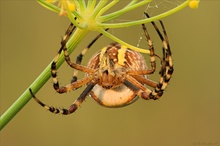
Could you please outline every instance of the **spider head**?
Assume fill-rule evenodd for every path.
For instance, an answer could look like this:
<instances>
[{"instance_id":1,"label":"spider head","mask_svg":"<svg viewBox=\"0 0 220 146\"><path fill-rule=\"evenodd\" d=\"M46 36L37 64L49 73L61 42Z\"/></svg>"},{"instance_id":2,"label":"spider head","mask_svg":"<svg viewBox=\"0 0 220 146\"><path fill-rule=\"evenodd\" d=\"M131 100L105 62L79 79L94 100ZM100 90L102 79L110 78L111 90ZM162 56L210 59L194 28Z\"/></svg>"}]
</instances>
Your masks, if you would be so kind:
<instances>
[{"instance_id":1,"label":"spider head","mask_svg":"<svg viewBox=\"0 0 220 146\"><path fill-rule=\"evenodd\" d=\"M118 49L120 48L119 44L115 43L112 44L102 49L99 56L99 69L97 77L98 75L99 80L98 84L104 88L106 89L110 89L115 87L121 84L120 79L123 73L122 74L122 70L123 66L119 65L118 62Z\"/></svg>"}]
</instances>

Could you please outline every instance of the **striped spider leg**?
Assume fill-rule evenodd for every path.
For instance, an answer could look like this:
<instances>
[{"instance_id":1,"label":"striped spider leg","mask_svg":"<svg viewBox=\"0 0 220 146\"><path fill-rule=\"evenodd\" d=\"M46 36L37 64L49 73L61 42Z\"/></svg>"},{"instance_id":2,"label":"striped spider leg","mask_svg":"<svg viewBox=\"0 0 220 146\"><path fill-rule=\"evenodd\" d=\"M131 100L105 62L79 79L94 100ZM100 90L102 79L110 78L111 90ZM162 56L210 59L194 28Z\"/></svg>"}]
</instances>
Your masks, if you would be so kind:
<instances>
[{"instance_id":1,"label":"striped spider leg","mask_svg":"<svg viewBox=\"0 0 220 146\"><path fill-rule=\"evenodd\" d=\"M161 97L172 75L174 68L173 70L173 65L172 60L170 47L166 31L165 32L165 28L161 20L158 21L160 22L164 35L164 37L157 26L153 21L151 22L158 34L162 42L163 46L162 50L163 52L163 56L161 69L160 73L161 75L160 80L158 83L151 81L148 79L138 76L133 76L136 75L145 75L149 74L149 70L147 70L133 71L135 70L129 71L129 75L131 75L139 81L140 83L148 85L155 88L153 89L155 90L150 90L141 85L139 86L139 90L142 90L146 92L144 93L149 93L141 96L145 99L153 99L155 100ZM144 28L145 35L148 41L149 49L149 50L154 49L153 45L151 41L150 37L144 24L142 24L143 30ZM155 71L154 66L154 64L156 68L155 62L153 56L156 56L156 54L153 54L153 50L150 54L152 69L154 71ZM149 19L149 16L146 12L145 14Z\"/></svg>"},{"instance_id":2,"label":"striped spider leg","mask_svg":"<svg viewBox=\"0 0 220 146\"><path fill-rule=\"evenodd\" d=\"M170 47L168 37L163 23L160 19L159 21L160 23L163 31L164 37L163 36L159 30L157 26L153 21L151 22L154 27L156 30L162 42L163 46L163 58L162 62L161 73L160 71L161 77L159 83L158 82L157 86L154 91L150 94L150 98L155 99L157 99L162 96L164 90L167 86L169 81L170 80L174 70L172 60L172 55ZM149 19L149 16L146 12L145 14Z\"/></svg>"},{"instance_id":3,"label":"striped spider leg","mask_svg":"<svg viewBox=\"0 0 220 146\"><path fill-rule=\"evenodd\" d=\"M89 49L102 35L101 33L95 37L96 38L92 40L82 52L78 55L76 60L76 64L79 64L80 65L82 61L83 57ZM71 66L72 63L71 62L66 48L64 49L65 51L65 59L67 63L68 63L70 67L75 68ZM78 70L74 70L73 77L71 81L72 84L74 82L77 81ZM107 28L106 31L108 30Z\"/></svg>"}]
</instances>

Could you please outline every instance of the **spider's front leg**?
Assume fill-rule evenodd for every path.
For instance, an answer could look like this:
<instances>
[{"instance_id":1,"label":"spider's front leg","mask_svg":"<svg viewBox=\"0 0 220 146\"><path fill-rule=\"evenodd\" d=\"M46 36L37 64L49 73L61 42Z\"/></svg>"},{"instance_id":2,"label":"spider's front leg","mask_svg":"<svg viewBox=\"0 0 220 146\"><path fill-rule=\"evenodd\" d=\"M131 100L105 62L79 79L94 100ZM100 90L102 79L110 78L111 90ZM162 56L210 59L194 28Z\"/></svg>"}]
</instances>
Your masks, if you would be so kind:
<instances>
[{"instance_id":1,"label":"spider's front leg","mask_svg":"<svg viewBox=\"0 0 220 146\"><path fill-rule=\"evenodd\" d=\"M95 37L89 45L77 56L76 63L71 62L71 60L68 53L66 46L66 44L72 34L72 33L76 27L71 23L64 36L62 39L61 43L61 47L57 55L51 65L51 73L53 81L53 86L56 91L56 92L60 93L64 93L68 91L70 91L64 86L60 87L59 84L59 82L57 78L56 64L60 55L62 51L64 52L65 60L70 67L74 68L74 71L73 76L71 80L71 84L75 84L76 81L77 83L77 79L78 71L81 71L89 74L93 74L94 72L94 70L92 70L84 66L80 65L84 55L89 49L102 35L101 33ZM106 31L108 30L107 28ZM75 89L77 89L76 87Z\"/></svg>"},{"instance_id":2,"label":"spider's front leg","mask_svg":"<svg viewBox=\"0 0 220 146\"><path fill-rule=\"evenodd\" d=\"M158 34L162 42L163 46L162 53L163 51L163 57L161 60L162 63L160 73L160 79L158 83L155 82L143 77L143 75L147 75L152 74L155 70L156 68L155 57L153 57L158 55L154 54L154 48L149 35L146 28L144 24L142 24L142 27L145 33L145 35L147 39L150 52L150 56L151 64L152 69L148 69L135 71L134 70L128 71L129 77L128 75L126 79L132 84L127 84L128 87L134 90L138 93L138 95L145 99L155 99L153 100L159 99L162 95L165 89L166 88L171 77L173 72L173 66L172 61L171 52L167 35L163 24L161 20L160 22L163 32L163 36L162 34L155 23L153 21L151 22ZM142 84L143 84L148 85L154 88L153 90L148 89L143 86ZM145 14L149 19L149 16L146 12ZM131 76L136 80L134 80L129 76ZM137 84L138 80L141 84ZM133 86L135 84L137 85Z\"/></svg>"},{"instance_id":3,"label":"spider's front leg","mask_svg":"<svg viewBox=\"0 0 220 146\"><path fill-rule=\"evenodd\" d=\"M149 94L150 98L155 100L161 97L170 80L174 70L173 67L172 58L171 54L172 55L171 51L167 34L164 26L162 22L163 21L159 21L161 25L163 31L164 37L162 34L155 23L155 22L151 21L153 22L151 22L158 34L162 42L163 46L162 53L163 51L163 56L161 69L160 74L161 75L160 80L157 84L156 88ZM145 14L149 19L149 16L146 12Z\"/></svg>"},{"instance_id":4,"label":"spider's front leg","mask_svg":"<svg viewBox=\"0 0 220 146\"><path fill-rule=\"evenodd\" d=\"M59 83L57 77L56 64L64 47L66 46L66 44L70 37L72 33L75 29L76 27L71 23L66 31L64 36L63 37L61 41L61 46L58 52L58 53L51 64L51 74L53 81L53 86L55 90L59 93L64 93L60 91L59 87Z\"/></svg>"},{"instance_id":5,"label":"spider's front leg","mask_svg":"<svg viewBox=\"0 0 220 146\"><path fill-rule=\"evenodd\" d=\"M83 49L83 51L77 56L76 60L76 64L79 64L80 65L82 61L83 57L90 48L102 35L102 33L99 34L89 43L85 49ZM78 70L74 70L73 75L71 82L72 83L77 81ZM72 67L71 64L72 64L70 60L70 58L68 54L67 50L63 50L65 51L65 57L66 61L68 64L69 65ZM107 28L106 31L108 30Z\"/></svg>"},{"instance_id":6,"label":"spider's front leg","mask_svg":"<svg viewBox=\"0 0 220 146\"><path fill-rule=\"evenodd\" d=\"M56 91L56 92L60 93L64 93L70 90L68 87L70 86L74 86L76 90L80 85L78 81L76 84L77 78L75 77L74 76L72 80L70 85L65 86L60 87L59 84L59 80L58 82L57 75L56 64L59 58L62 51L64 51L64 54L66 62L73 68L78 70L83 71L90 74L94 72L93 70L89 69L86 67L80 65L76 63L71 62L67 51L66 44L70 37L72 33L76 27L71 23L66 32L63 38L62 39L61 43L61 47L58 52L57 56L56 56L51 64L51 74L53 81L53 86ZM73 85L71 85L71 84L75 84Z\"/></svg>"},{"instance_id":7,"label":"spider's front leg","mask_svg":"<svg viewBox=\"0 0 220 146\"><path fill-rule=\"evenodd\" d=\"M42 102L37 98L36 97L32 91L31 88L29 90L32 96L35 100L38 103L43 107L53 113L56 114L68 115L74 112L75 112L75 111L81 104L85 99L90 91L91 91L96 84L97 83L90 82L85 89L75 101L73 104L72 103L68 109L63 108L61 109L51 106L49 106L45 104Z\"/></svg>"},{"instance_id":8,"label":"spider's front leg","mask_svg":"<svg viewBox=\"0 0 220 146\"><path fill-rule=\"evenodd\" d=\"M152 42L150 38L150 36L147 30L145 25L143 24L142 23L142 27L144 31L145 35L147 39L149 49L150 53L150 57L151 69L146 68L148 69L136 70L128 70L127 72L127 76L125 77L124 84L129 88L133 90L136 94L145 99L151 99L150 96L150 95L152 91L144 86L142 85L144 84L155 88L157 87L157 83L153 81L148 79L145 77L144 76L152 74L155 72L156 68L155 56L156 56L154 52L154 47Z\"/></svg>"},{"instance_id":9,"label":"spider's front leg","mask_svg":"<svg viewBox=\"0 0 220 146\"><path fill-rule=\"evenodd\" d=\"M127 72L128 74L133 76L142 75L146 75L153 74L155 72L156 68L155 56L153 43L152 42L150 38L150 36L147 30L145 25L143 24L142 23L142 27L144 31L145 35L147 39L148 44L150 53L150 57L151 69L135 70L130 70Z\"/></svg>"}]
</instances>

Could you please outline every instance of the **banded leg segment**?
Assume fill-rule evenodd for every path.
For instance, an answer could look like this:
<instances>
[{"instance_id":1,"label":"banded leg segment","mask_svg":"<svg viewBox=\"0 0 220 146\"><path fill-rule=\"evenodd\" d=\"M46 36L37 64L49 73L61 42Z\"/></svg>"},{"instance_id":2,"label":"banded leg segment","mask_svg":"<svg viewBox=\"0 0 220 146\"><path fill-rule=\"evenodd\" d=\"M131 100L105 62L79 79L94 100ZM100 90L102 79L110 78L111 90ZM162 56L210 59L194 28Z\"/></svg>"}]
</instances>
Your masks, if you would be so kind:
<instances>
[{"instance_id":1,"label":"banded leg segment","mask_svg":"<svg viewBox=\"0 0 220 146\"><path fill-rule=\"evenodd\" d=\"M129 75L126 75L122 82L123 82L123 84L129 88L134 92L140 97L144 98L145 99L150 99L150 97L149 96L152 91L149 89L148 89L138 81L136 79Z\"/></svg>"},{"instance_id":2,"label":"banded leg segment","mask_svg":"<svg viewBox=\"0 0 220 146\"><path fill-rule=\"evenodd\" d=\"M76 60L76 64L81 64L83 57L90 48L102 35L102 33L98 34L95 38L96 39L94 39L89 43L85 49L83 49L83 51L77 56ZM78 70L74 70L73 76L71 82L72 83L77 81ZM68 59L69 57L68 53L66 51L65 55L66 53L66 59L69 60L67 63L70 65L71 64L70 61L71 63L70 59ZM106 31L108 30L107 28Z\"/></svg>"},{"instance_id":3,"label":"banded leg segment","mask_svg":"<svg viewBox=\"0 0 220 146\"><path fill-rule=\"evenodd\" d=\"M150 38L150 36L147 30L145 25L143 24L142 23L142 27L144 31L145 35L147 39L148 44L150 52L150 59L151 65L151 69L139 70L130 70L127 72L128 74L133 76L140 75L146 75L153 74L155 72L156 68L155 56L153 44Z\"/></svg>"},{"instance_id":4,"label":"banded leg segment","mask_svg":"<svg viewBox=\"0 0 220 146\"><path fill-rule=\"evenodd\" d=\"M150 69L146 70L151 72L147 74L153 74L154 73L156 69L155 54L153 44L150 38L150 36L147 30L145 25L143 24L142 23L142 27L144 31L145 35L147 39L148 45L150 51L150 55L151 69L149 70Z\"/></svg>"},{"instance_id":5,"label":"banded leg segment","mask_svg":"<svg viewBox=\"0 0 220 146\"><path fill-rule=\"evenodd\" d=\"M64 93L70 90L71 89L75 89L83 85L79 83L82 81L76 82L78 80L73 80L70 85L60 87L59 82L57 78L56 64L60 55L63 50L66 62L73 68L87 73L89 74L93 74L94 72L94 70L80 65L76 63L71 62L67 51L66 44L70 37L72 33L76 27L71 23L64 36L61 42L61 46L60 50L59 50L57 55L51 65L51 73L53 81L53 86L55 90L59 93ZM92 44L101 36L100 34L99 36ZM88 77L87 81L89 79ZM84 52L86 52L85 50Z\"/></svg>"},{"instance_id":6,"label":"banded leg segment","mask_svg":"<svg viewBox=\"0 0 220 146\"><path fill-rule=\"evenodd\" d=\"M157 82L151 80L147 78L142 77L144 76L138 75L136 75L131 77L135 78L138 82L139 82L154 88L158 87L157 86Z\"/></svg>"},{"instance_id":7,"label":"banded leg segment","mask_svg":"<svg viewBox=\"0 0 220 146\"><path fill-rule=\"evenodd\" d=\"M75 112L76 109L80 106L87 96L90 91L92 90L95 85L95 83L90 82L82 93L75 101L73 104L72 103L68 109L63 108L61 109L51 106L49 106L40 101L34 94L30 88L29 90L32 96L35 100L38 103L43 107L49 111L55 114L69 115L70 114L74 112Z\"/></svg>"},{"instance_id":8,"label":"banded leg segment","mask_svg":"<svg viewBox=\"0 0 220 146\"><path fill-rule=\"evenodd\" d=\"M163 21L159 21L162 27L163 32L164 36L163 38L163 36L155 23L153 21L151 22L158 34L162 42L163 46L163 56L161 70L160 74L161 74L160 80L155 89L151 92L149 96L151 99L155 99L155 100L162 96L164 89L166 88L169 81L172 75L173 71L173 66L170 47L166 31L164 26L162 22ZM145 14L149 19L149 16L146 12Z\"/></svg>"},{"instance_id":9,"label":"banded leg segment","mask_svg":"<svg viewBox=\"0 0 220 146\"><path fill-rule=\"evenodd\" d=\"M71 23L66 31L64 36L61 41L61 46L59 50L57 55L55 57L52 63L51 64L51 74L53 81L53 86L56 91L59 89L59 82L57 78L56 64L59 58L64 46L65 46L70 37L72 33L75 29L76 27Z\"/></svg>"}]
</instances>

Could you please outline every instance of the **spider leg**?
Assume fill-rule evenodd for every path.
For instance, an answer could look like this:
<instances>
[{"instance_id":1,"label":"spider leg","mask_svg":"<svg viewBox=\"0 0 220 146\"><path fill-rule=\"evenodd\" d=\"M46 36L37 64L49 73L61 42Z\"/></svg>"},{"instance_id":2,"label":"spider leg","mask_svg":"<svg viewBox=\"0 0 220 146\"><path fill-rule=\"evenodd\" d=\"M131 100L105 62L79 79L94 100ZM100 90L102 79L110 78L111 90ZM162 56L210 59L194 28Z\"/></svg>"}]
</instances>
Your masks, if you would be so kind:
<instances>
[{"instance_id":1,"label":"spider leg","mask_svg":"<svg viewBox=\"0 0 220 146\"><path fill-rule=\"evenodd\" d=\"M172 56L171 58L172 53L171 52L169 43L166 31L164 26L162 22L163 21L159 21L162 27L163 32L164 36L163 38L163 36L155 23L153 21L151 22L158 34L162 42L163 46L163 56L161 69L160 74L161 75L159 83L158 83L156 88L149 94L150 98L155 99L155 100L162 96L164 89L166 88L169 81L172 75L174 68L173 70ZM149 19L149 16L146 12L145 14Z\"/></svg>"},{"instance_id":2,"label":"spider leg","mask_svg":"<svg viewBox=\"0 0 220 146\"><path fill-rule=\"evenodd\" d=\"M150 57L151 67L150 72L151 70L150 74L154 73L156 69L155 55L154 50L153 44L150 38L150 36L147 30L145 25L143 24L142 23L142 27L144 31L145 35L147 39L148 44L150 52ZM149 69L148 70L149 72Z\"/></svg>"},{"instance_id":3,"label":"spider leg","mask_svg":"<svg viewBox=\"0 0 220 146\"><path fill-rule=\"evenodd\" d=\"M150 59L151 65L151 69L139 70L137 71L133 70L126 72L130 75L134 75L132 76L139 75L144 75L153 74L155 72L156 68L155 56L158 56L154 53L154 49L153 44L150 38L150 36L145 25L143 24L142 23L142 27L144 31L145 35L147 39L148 44L150 52Z\"/></svg>"},{"instance_id":4,"label":"spider leg","mask_svg":"<svg viewBox=\"0 0 220 146\"><path fill-rule=\"evenodd\" d=\"M58 94L59 92L60 94L65 93L72 90L76 89L82 86L83 85L85 85L89 82L95 78L93 77L95 76L92 75L88 76L82 79L72 83L65 86L63 86L59 87L59 84L55 85L54 88Z\"/></svg>"},{"instance_id":5,"label":"spider leg","mask_svg":"<svg viewBox=\"0 0 220 146\"><path fill-rule=\"evenodd\" d=\"M140 75L144 75L153 74L155 72L156 68L155 56L158 56L154 53L154 49L153 44L150 38L150 36L145 25L143 24L142 23L142 27L144 31L145 35L147 39L148 44L150 52L150 55L151 69L139 70L131 70L127 71L127 74L131 75L133 77L127 76L127 78L126 78L128 81L125 80L125 85L129 87L129 88L133 88L134 91L138 89L138 92L136 93L140 94L138 95L145 99L149 99L149 97L148 97L151 92L150 90L145 87L141 84L139 83L143 83L150 86L155 88L157 87L157 83L148 79L147 79ZM132 84L132 85L128 82L129 80Z\"/></svg>"},{"instance_id":6,"label":"spider leg","mask_svg":"<svg viewBox=\"0 0 220 146\"><path fill-rule=\"evenodd\" d=\"M148 89L138 81L136 79L129 75L126 75L124 79L122 79L123 84L135 92L138 96L143 98L146 99L150 99L150 97L149 96L152 91L149 89Z\"/></svg>"},{"instance_id":7,"label":"spider leg","mask_svg":"<svg viewBox=\"0 0 220 146\"><path fill-rule=\"evenodd\" d=\"M72 34L72 33L75 29L77 27L72 24L74 23L71 23L66 31L64 36L63 37L61 41L61 48L60 48L62 51L62 46L66 44Z\"/></svg>"},{"instance_id":8,"label":"spider leg","mask_svg":"<svg viewBox=\"0 0 220 146\"><path fill-rule=\"evenodd\" d=\"M57 75L56 64L59 58L62 51L63 49L65 55L66 54L67 53L66 44L70 37L72 33L76 27L71 23L66 32L63 38L62 37L61 46L58 52L57 56L56 56L51 64L51 74L53 81L53 86L55 90L59 93L63 93L69 91L69 90L68 86L71 86L71 84L69 85L61 87L59 86L59 82L57 78ZM86 72L90 74L94 73L94 70L92 70L86 67L73 63L72 62L72 66L76 69ZM66 61L68 59L70 58L68 57L66 57L66 55L65 56ZM78 84L78 83L79 82L75 83ZM75 87L76 88L79 86Z\"/></svg>"},{"instance_id":9,"label":"spider leg","mask_svg":"<svg viewBox=\"0 0 220 146\"><path fill-rule=\"evenodd\" d=\"M150 52L150 59L151 65L151 69L137 70L130 70L126 72L130 75L134 75L132 76L137 75L142 75L153 74L155 72L156 68L155 56L153 44L150 38L150 36L147 30L145 25L143 24L142 23L142 27L144 31L145 35L147 39L148 44Z\"/></svg>"},{"instance_id":10,"label":"spider leg","mask_svg":"<svg viewBox=\"0 0 220 146\"><path fill-rule=\"evenodd\" d=\"M85 49L83 49L83 51L77 56L76 60L76 64L81 64L83 57L90 48L102 35L102 33L99 34L89 43ZM78 70L74 70L73 76L71 82L72 84L72 82L76 82L77 80ZM67 55L66 58L69 58L69 55ZM108 30L107 28L106 31ZM69 64L68 61L67 63Z\"/></svg>"},{"instance_id":11,"label":"spider leg","mask_svg":"<svg viewBox=\"0 0 220 146\"><path fill-rule=\"evenodd\" d=\"M139 82L143 83L154 88L158 87L157 86L157 82L153 81L149 79L145 78L144 77L139 75L140 76L136 75L131 77L135 78L138 82Z\"/></svg>"},{"instance_id":12,"label":"spider leg","mask_svg":"<svg viewBox=\"0 0 220 146\"><path fill-rule=\"evenodd\" d=\"M43 107L53 113L56 114L68 115L74 112L75 112L76 109L80 106L87 96L88 93L92 90L95 85L95 83L90 82L85 89L75 101L73 104L72 103L68 109L62 108L64 109L60 109L52 106L49 106L45 104L36 97L32 91L31 88L29 90L32 96L35 100L38 103Z\"/></svg>"},{"instance_id":13,"label":"spider leg","mask_svg":"<svg viewBox=\"0 0 220 146\"><path fill-rule=\"evenodd\" d=\"M72 33L75 29L76 27L71 23L66 31L64 36L61 41L61 46L59 50L57 55L55 57L52 63L51 64L51 74L53 81L53 86L56 91L59 87L59 83L57 77L56 64L58 60L63 49L63 46L65 46L70 37Z\"/></svg>"}]
</instances>

